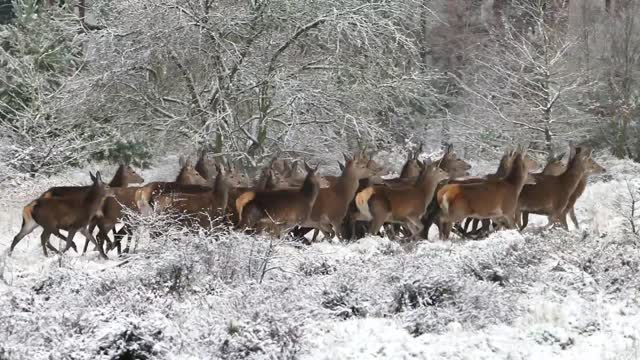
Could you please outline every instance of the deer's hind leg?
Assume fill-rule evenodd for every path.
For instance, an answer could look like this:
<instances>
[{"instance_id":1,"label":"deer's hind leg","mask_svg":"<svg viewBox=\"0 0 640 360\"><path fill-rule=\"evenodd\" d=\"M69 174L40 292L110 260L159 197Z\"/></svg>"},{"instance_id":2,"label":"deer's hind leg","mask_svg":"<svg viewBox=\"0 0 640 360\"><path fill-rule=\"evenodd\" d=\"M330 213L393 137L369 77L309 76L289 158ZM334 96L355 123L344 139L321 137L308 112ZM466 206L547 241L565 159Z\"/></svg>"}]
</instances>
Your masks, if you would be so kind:
<instances>
[{"instance_id":1,"label":"deer's hind leg","mask_svg":"<svg viewBox=\"0 0 640 360\"><path fill-rule=\"evenodd\" d=\"M21 228L21 229L17 235L14 238L11 244L9 252L9 257L13 251L15 247L24 237L32 232L39 226L34 220L26 221L23 218L23 222Z\"/></svg>"}]
</instances>

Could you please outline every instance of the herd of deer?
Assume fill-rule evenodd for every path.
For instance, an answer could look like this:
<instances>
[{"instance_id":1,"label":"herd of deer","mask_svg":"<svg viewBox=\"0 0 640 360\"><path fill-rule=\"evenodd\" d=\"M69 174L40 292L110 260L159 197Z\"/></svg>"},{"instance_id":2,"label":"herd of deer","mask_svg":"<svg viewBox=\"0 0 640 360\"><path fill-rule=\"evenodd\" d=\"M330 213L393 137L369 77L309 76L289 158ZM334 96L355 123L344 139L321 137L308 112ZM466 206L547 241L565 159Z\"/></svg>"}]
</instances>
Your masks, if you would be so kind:
<instances>
[{"instance_id":1,"label":"herd of deer","mask_svg":"<svg viewBox=\"0 0 640 360\"><path fill-rule=\"evenodd\" d=\"M585 190L588 175L606 171L591 158L591 151L581 147L571 147L567 163L562 162L562 156L551 159L540 173L531 173L541 166L521 147L505 152L495 173L480 177L468 177L469 164L456 156L449 144L440 160L420 162L418 155L421 151L410 152L398 178L382 180L383 168L363 151L352 157L346 155L340 176L319 176L316 169L303 162L280 159L275 159L263 169L255 184L250 186L248 178L230 164L220 164L210 160L203 151L194 167L189 160L181 160L181 170L174 182L154 182L133 188L129 184L142 184L145 180L129 166L121 165L110 183L104 183L99 172L91 176L92 186L53 187L24 207L22 227L11 243L9 255L19 241L38 227L42 227L41 244L46 257L48 249L58 252L48 241L52 234L67 242L63 252L71 248L77 251L72 239L78 231L86 237L84 252L92 241L103 258L114 247L121 253L121 241L127 236L126 253L133 229L125 216L132 212L146 214L153 210L175 215L184 225L208 227L227 224L243 231L264 232L277 236L287 233L306 240L304 235L314 229L313 242L321 231L327 238L351 239L377 233L382 229L392 240L400 232L406 239L427 238L430 226L436 223L441 239L448 239L453 229L461 236L476 237L501 228L525 228L529 213L549 216L547 228L558 222L567 229L567 214L578 228L573 209L576 201ZM125 223L117 232L116 223ZM65 237L59 230L64 230L69 233ZM92 234L97 226L97 237Z\"/></svg>"}]
</instances>

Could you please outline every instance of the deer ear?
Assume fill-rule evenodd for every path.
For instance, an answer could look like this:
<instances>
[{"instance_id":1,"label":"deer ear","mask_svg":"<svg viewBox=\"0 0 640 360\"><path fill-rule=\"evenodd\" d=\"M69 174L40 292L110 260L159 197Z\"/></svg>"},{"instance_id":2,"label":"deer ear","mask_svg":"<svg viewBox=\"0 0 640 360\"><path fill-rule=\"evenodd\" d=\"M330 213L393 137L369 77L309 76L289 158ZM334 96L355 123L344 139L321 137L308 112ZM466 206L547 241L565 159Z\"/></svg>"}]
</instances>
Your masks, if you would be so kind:
<instances>
[{"instance_id":1,"label":"deer ear","mask_svg":"<svg viewBox=\"0 0 640 360\"><path fill-rule=\"evenodd\" d=\"M420 154L422 154L424 145L424 142L421 142L419 147L417 151L414 154L414 158L417 160Z\"/></svg>"},{"instance_id":2,"label":"deer ear","mask_svg":"<svg viewBox=\"0 0 640 360\"><path fill-rule=\"evenodd\" d=\"M310 167L306 161L304 161L304 166L306 171L309 173L313 172L313 169Z\"/></svg>"},{"instance_id":3,"label":"deer ear","mask_svg":"<svg viewBox=\"0 0 640 360\"><path fill-rule=\"evenodd\" d=\"M95 175L94 181L97 183L102 183L102 180L100 171L97 171Z\"/></svg>"},{"instance_id":4,"label":"deer ear","mask_svg":"<svg viewBox=\"0 0 640 360\"><path fill-rule=\"evenodd\" d=\"M341 171L344 171L345 167L342 163L338 161L338 164Z\"/></svg>"},{"instance_id":5,"label":"deer ear","mask_svg":"<svg viewBox=\"0 0 640 360\"><path fill-rule=\"evenodd\" d=\"M92 182L95 182L96 178L95 177L91 171L89 171L90 178Z\"/></svg>"},{"instance_id":6,"label":"deer ear","mask_svg":"<svg viewBox=\"0 0 640 360\"><path fill-rule=\"evenodd\" d=\"M345 163L349 161L350 160L348 156L344 153L343 154L343 158L344 156Z\"/></svg>"},{"instance_id":7,"label":"deer ear","mask_svg":"<svg viewBox=\"0 0 640 360\"><path fill-rule=\"evenodd\" d=\"M453 151L453 144L447 144L446 150L445 153L448 154L452 153Z\"/></svg>"},{"instance_id":8,"label":"deer ear","mask_svg":"<svg viewBox=\"0 0 640 360\"><path fill-rule=\"evenodd\" d=\"M562 153L556 157L557 162L558 161L561 161L564 157L567 154L563 152L564 153Z\"/></svg>"},{"instance_id":9,"label":"deer ear","mask_svg":"<svg viewBox=\"0 0 640 360\"><path fill-rule=\"evenodd\" d=\"M407 157L407 161L409 161L413 159L413 155L411 151L408 151Z\"/></svg>"}]
</instances>

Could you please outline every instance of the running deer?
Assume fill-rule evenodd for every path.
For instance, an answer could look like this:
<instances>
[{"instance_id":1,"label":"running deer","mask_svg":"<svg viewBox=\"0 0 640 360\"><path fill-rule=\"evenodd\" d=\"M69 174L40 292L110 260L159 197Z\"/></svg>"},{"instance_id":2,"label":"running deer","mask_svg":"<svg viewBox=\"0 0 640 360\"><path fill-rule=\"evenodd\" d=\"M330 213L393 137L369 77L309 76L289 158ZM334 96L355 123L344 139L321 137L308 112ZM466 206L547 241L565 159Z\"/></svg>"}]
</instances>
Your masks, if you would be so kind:
<instances>
[{"instance_id":1,"label":"running deer","mask_svg":"<svg viewBox=\"0 0 640 360\"><path fill-rule=\"evenodd\" d=\"M58 230L68 230L67 241L65 252L71 247L76 232L80 232L86 237L98 244L98 249L102 258L107 258L101 243L97 242L93 236L88 230L88 226L91 220L100 210L106 198L113 196L113 191L110 186L102 181L99 171L95 176L90 173L93 184L87 192L80 192L60 197L40 198L33 201L23 209L23 218L21 230L13 239L9 253L11 253L19 241L39 226L44 227L41 236L41 245L45 256L48 256L47 245L51 234L64 238Z\"/></svg>"},{"instance_id":2,"label":"running deer","mask_svg":"<svg viewBox=\"0 0 640 360\"><path fill-rule=\"evenodd\" d=\"M516 221L516 210L520 193L529 175L527 163L523 160L527 151L520 148L516 151L511 170L507 176L497 180L468 184L449 184L442 187L437 193L437 201L442 211L441 215L443 222L450 224L458 222L468 217L483 219L503 219L509 228L515 227ZM444 239L448 238L449 232L444 232Z\"/></svg>"},{"instance_id":3,"label":"running deer","mask_svg":"<svg viewBox=\"0 0 640 360\"><path fill-rule=\"evenodd\" d=\"M342 240L342 224L348 210L350 202L352 201L358 188L359 182L362 179L368 178L370 173L363 163L358 164L357 160L344 155L345 161L341 175L337 179L335 183L326 188L321 188L315 201L309 218L301 226L315 229L312 241L315 241L318 231L322 231L325 236L331 238L336 235Z\"/></svg>"},{"instance_id":4,"label":"running deer","mask_svg":"<svg viewBox=\"0 0 640 360\"><path fill-rule=\"evenodd\" d=\"M288 229L307 221L320 190L319 180L316 174L317 168L312 169L305 163L307 175L301 188L296 190L256 191L249 191L242 194L235 200L236 211L238 215L238 227L242 229L254 229L259 232L267 230L279 236L283 230Z\"/></svg>"},{"instance_id":5,"label":"running deer","mask_svg":"<svg viewBox=\"0 0 640 360\"><path fill-rule=\"evenodd\" d=\"M604 169L591 158L592 151L578 147L566 166L566 170L560 175L540 175L535 185L525 186L519 201L519 212L524 212L548 216L548 224L544 227L548 228L558 221L567 229L566 215L572 211L575 203L586 187L587 178L590 173L604 172ZM518 224L522 230L526 225L524 221ZM523 220L529 220L527 215ZM574 212L572 219L576 217ZM578 223L576 218L574 224Z\"/></svg>"},{"instance_id":6,"label":"running deer","mask_svg":"<svg viewBox=\"0 0 640 360\"><path fill-rule=\"evenodd\" d=\"M109 184L110 188L127 188L131 184L143 183L144 180L130 165L120 164ZM47 198L58 197L80 193L85 193L90 190L91 186L62 186L60 187L54 187L50 188L41 195L40 198ZM85 252L90 240L91 239L87 238L84 246ZM111 245L110 240L106 237L101 238L105 240L107 245ZM92 233L95 226L92 226L89 229ZM75 244L70 245L76 250Z\"/></svg>"},{"instance_id":7,"label":"running deer","mask_svg":"<svg viewBox=\"0 0 640 360\"><path fill-rule=\"evenodd\" d=\"M356 195L355 202L359 212L355 216L356 220L370 221L369 233L376 234L385 222L401 224L411 231L411 237L415 239L422 229L421 218L424 214L431 199L438 183L448 177L447 173L442 170L435 164L430 164L424 166L415 184L409 187L395 189L382 185L367 187Z\"/></svg>"},{"instance_id":8,"label":"running deer","mask_svg":"<svg viewBox=\"0 0 640 360\"><path fill-rule=\"evenodd\" d=\"M109 186L113 188L118 187L126 187L130 184L143 183L144 179L129 165L120 164L109 184ZM40 198L47 198L64 196L81 192L89 191L92 186L62 186L58 187L54 187L50 188L41 195Z\"/></svg>"}]
</instances>

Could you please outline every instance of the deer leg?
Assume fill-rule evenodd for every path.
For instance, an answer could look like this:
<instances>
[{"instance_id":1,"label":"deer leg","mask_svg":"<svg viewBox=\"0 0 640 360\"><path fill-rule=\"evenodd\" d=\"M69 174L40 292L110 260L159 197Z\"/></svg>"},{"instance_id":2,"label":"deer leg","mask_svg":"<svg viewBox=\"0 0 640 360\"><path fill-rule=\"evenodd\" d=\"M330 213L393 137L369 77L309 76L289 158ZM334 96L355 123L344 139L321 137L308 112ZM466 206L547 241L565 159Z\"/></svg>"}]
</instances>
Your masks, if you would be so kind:
<instances>
[{"instance_id":1,"label":"deer leg","mask_svg":"<svg viewBox=\"0 0 640 360\"><path fill-rule=\"evenodd\" d=\"M370 224L370 231L371 235L378 234L385 221L385 216L381 216L383 215L377 213L373 215L373 219Z\"/></svg>"},{"instance_id":2,"label":"deer leg","mask_svg":"<svg viewBox=\"0 0 640 360\"><path fill-rule=\"evenodd\" d=\"M67 241L66 246L62 252L65 253L70 247L71 249L71 244L73 241L73 239L77 230L75 229L70 229L68 230Z\"/></svg>"},{"instance_id":3,"label":"deer leg","mask_svg":"<svg viewBox=\"0 0 640 360\"><path fill-rule=\"evenodd\" d=\"M108 258L104 252L103 243L96 239L91 232L88 231L87 227L83 227L78 231L86 237L91 237L91 241L92 241L98 244L98 246L97 247L101 257L105 259L109 259Z\"/></svg>"},{"instance_id":4,"label":"deer leg","mask_svg":"<svg viewBox=\"0 0 640 360\"><path fill-rule=\"evenodd\" d=\"M54 235L59 238L63 240L65 240L66 244L69 246L77 253L77 248L74 242L73 241L69 241L67 237L61 234L58 229L56 229L50 233L52 233Z\"/></svg>"},{"instance_id":5,"label":"deer leg","mask_svg":"<svg viewBox=\"0 0 640 360\"><path fill-rule=\"evenodd\" d=\"M317 237L319 234L320 230L318 228L314 228L312 237L311 242L314 243L316 242Z\"/></svg>"},{"instance_id":6,"label":"deer leg","mask_svg":"<svg viewBox=\"0 0 640 360\"><path fill-rule=\"evenodd\" d=\"M126 236L125 248L123 252L128 253L130 249L129 248L130 244L133 240L133 230L130 224L124 223L123 227L114 235L114 246L116 247L118 255L122 254L121 253L122 241Z\"/></svg>"},{"instance_id":7,"label":"deer leg","mask_svg":"<svg viewBox=\"0 0 640 360\"><path fill-rule=\"evenodd\" d=\"M383 224L382 227L384 229L387 236L391 241L395 240L396 236L395 228L392 226L395 224Z\"/></svg>"},{"instance_id":8,"label":"deer leg","mask_svg":"<svg viewBox=\"0 0 640 360\"><path fill-rule=\"evenodd\" d=\"M335 235L341 241L343 240L343 236L342 232L343 230L341 221L332 221L331 226Z\"/></svg>"},{"instance_id":9,"label":"deer leg","mask_svg":"<svg viewBox=\"0 0 640 360\"><path fill-rule=\"evenodd\" d=\"M466 218L463 225L462 229L465 234L469 232L468 229L469 225L476 219L470 218ZM472 226L471 230L472 232L475 228L475 226Z\"/></svg>"},{"instance_id":10,"label":"deer leg","mask_svg":"<svg viewBox=\"0 0 640 360\"><path fill-rule=\"evenodd\" d=\"M409 229L411 233L411 240L415 241L419 235L422 231L422 224L420 221L412 219L413 218L407 218L405 223L406 225Z\"/></svg>"},{"instance_id":11,"label":"deer leg","mask_svg":"<svg viewBox=\"0 0 640 360\"><path fill-rule=\"evenodd\" d=\"M23 219L23 221L21 229L17 235L14 238L11 244L10 249L8 254L10 257L15 247L25 236L29 234L39 226L34 220L27 222Z\"/></svg>"},{"instance_id":12,"label":"deer leg","mask_svg":"<svg viewBox=\"0 0 640 360\"><path fill-rule=\"evenodd\" d=\"M573 207L571 207L571 209L569 211L569 215L571 219L571 220L577 229L581 229L580 228L576 215L575 216L575 211ZM565 215L565 222L566 220L566 213Z\"/></svg>"},{"instance_id":13,"label":"deer leg","mask_svg":"<svg viewBox=\"0 0 640 360\"><path fill-rule=\"evenodd\" d=\"M47 247L46 244L48 243L51 233L46 230L44 230L41 235L41 244L43 251L45 257L48 257Z\"/></svg>"}]
</instances>

